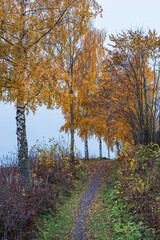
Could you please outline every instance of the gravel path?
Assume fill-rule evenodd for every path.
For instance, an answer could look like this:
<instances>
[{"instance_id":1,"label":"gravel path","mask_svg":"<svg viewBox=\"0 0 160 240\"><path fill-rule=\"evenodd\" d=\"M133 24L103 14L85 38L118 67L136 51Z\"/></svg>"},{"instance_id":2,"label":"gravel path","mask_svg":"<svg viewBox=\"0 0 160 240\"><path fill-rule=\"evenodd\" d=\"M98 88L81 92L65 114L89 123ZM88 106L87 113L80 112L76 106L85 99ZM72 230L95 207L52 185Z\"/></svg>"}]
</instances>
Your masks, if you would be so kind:
<instances>
[{"instance_id":1,"label":"gravel path","mask_svg":"<svg viewBox=\"0 0 160 240\"><path fill-rule=\"evenodd\" d=\"M106 165L108 161L106 162L102 161L104 162L98 162L95 167L95 173L92 177L92 181L84 195L82 199L81 198L80 209L77 217L77 221L73 234L73 240L86 240L86 235L84 231L85 225L86 213L88 208L91 204L91 203L94 198L95 194L97 191L99 187Z\"/></svg>"}]
</instances>

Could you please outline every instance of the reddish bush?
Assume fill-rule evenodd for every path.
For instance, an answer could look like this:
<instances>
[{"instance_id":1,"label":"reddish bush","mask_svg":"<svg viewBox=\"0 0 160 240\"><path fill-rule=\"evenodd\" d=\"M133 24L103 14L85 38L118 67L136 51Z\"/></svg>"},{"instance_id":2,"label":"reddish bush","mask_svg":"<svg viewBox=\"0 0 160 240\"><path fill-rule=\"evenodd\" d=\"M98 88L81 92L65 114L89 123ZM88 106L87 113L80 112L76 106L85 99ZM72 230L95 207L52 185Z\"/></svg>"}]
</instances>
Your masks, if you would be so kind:
<instances>
[{"instance_id":1,"label":"reddish bush","mask_svg":"<svg viewBox=\"0 0 160 240\"><path fill-rule=\"evenodd\" d=\"M18 166L11 167L4 166L0 168L0 238L4 240L6 239L11 240L17 240L23 237L27 239L32 239L29 235L30 230L23 231L31 222L33 225L33 216L37 215L41 209L47 208L46 209L50 208L55 209L55 205L58 198L59 190L62 185L63 188L70 189L74 178L73 173L76 169L77 173L81 168L81 166L78 161L75 160L75 164L74 166L70 164L70 160L68 148L54 142L50 140L50 145L43 144L39 144L33 147L30 153L30 165L32 181L30 188L28 188L23 180L19 175Z\"/></svg>"},{"instance_id":2,"label":"reddish bush","mask_svg":"<svg viewBox=\"0 0 160 240\"><path fill-rule=\"evenodd\" d=\"M44 187L42 183L38 182L32 181L32 185L29 190L24 182L19 176L17 167L1 167L0 170L0 214L1 212L0 219L0 233L1 239L19 239L20 236L24 227L29 221L31 217L35 215L38 211L41 203L46 195L48 191L47 186Z\"/></svg>"}]
</instances>

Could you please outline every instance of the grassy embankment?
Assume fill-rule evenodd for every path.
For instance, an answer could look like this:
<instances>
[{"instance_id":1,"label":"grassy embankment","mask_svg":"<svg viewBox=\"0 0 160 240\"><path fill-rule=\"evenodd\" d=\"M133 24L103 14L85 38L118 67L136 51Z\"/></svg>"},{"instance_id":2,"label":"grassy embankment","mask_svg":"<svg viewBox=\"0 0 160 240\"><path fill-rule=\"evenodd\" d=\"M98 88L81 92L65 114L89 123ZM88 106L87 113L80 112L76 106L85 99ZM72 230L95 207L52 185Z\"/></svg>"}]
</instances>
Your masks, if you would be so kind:
<instances>
[{"instance_id":1,"label":"grassy embankment","mask_svg":"<svg viewBox=\"0 0 160 240\"><path fill-rule=\"evenodd\" d=\"M60 240L67 239L71 239L72 235L73 228L74 228L79 207L80 203L80 200L86 188L87 182L87 178L84 173L85 178L82 181L82 178L74 182L72 189L69 192L68 190L64 188L60 189L59 200L60 203L56 203L56 212L51 211L53 210L48 209L41 214L36 223L37 227L39 231L38 237L36 239L42 240L55 239L62 239Z\"/></svg>"},{"instance_id":2,"label":"grassy embankment","mask_svg":"<svg viewBox=\"0 0 160 240\"><path fill-rule=\"evenodd\" d=\"M160 180L159 176L160 158L160 152L158 146L152 145L148 147L139 146L136 150L129 147L122 152L113 169L112 173L108 173L109 169L107 169L106 176L106 180L101 187L95 199L94 203L88 212L88 217L86 227L86 232L89 234L87 239L108 240L160 240L160 199L159 195L160 191Z\"/></svg>"},{"instance_id":3,"label":"grassy embankment","mask_svg":"<svg viewBox=\"0 0 160 240\"><path fill-rule=\"evenodd\" d=\"M160 199L159 195L160 189L160 178L159 174L160 160L160 152L158 146L152 145L145 147L140 146L135 148L129 147L122 151L119 159L108 168L106 170L106 175L103 183L92 205L88 211L88 217L86 221L86 227L87 239L107 240L159 240L160 236L159 232L160 228ZM72 190L72 194L66 198L64 193L62 195L63 203L57 205L57 209L55 217L52 212L40 217L38 225L41 232L37 239L71 239L73 227L74 228L80 200L85 190L86 183L84 182L82 186L80 181ZM91 163L96 163L92 159Z\"/></svg>"},{"instance_id":4,"label":"grassy embankment","mask_svg":"<svg viewBox=\"0 0 160 240\"><path fill-rule=\"evenodd\" d=\"M96 164L98 164L100 160L98 159L91 159L87 161L81 161L84 166L80 172L78 174L78 179L73 181L73 185L71 189L68 191L68 189L62 188L60 190L58 203L56 205L56 212L54 212L50 210L44 211L44 214L41 214L36 223L37 227L39 231L38 237L35 239L45 239L43 240L52 239L71 239L73 230L74 229L77 218L77 214L79 210L80 202L81 199L89 185L91 181L92 177L91 177L94 173L96 170Z\"/></svg>"}]
</instances>

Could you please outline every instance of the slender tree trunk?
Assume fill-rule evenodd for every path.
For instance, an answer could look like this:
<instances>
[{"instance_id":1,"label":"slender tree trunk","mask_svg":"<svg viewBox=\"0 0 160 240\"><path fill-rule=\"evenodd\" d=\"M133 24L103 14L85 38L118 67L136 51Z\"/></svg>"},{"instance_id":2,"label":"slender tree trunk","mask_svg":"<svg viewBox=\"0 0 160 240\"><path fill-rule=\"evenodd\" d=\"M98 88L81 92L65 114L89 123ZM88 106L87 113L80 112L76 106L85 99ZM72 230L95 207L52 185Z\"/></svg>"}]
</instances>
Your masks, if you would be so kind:
<instances>
[{"instance_id":1,"label":"slender tree trunk","mask_svg":"<svg viewBox=\"0 0 160 240\"><path fill-rule=\"evenodd\" d=\"M153 110L153 106L151 109L150 114L149 112L149 105L150 101L148 89L146 78L144 76L144 90L145 100L144 98L145 102L145 120L144 129L145 133L144 138L144 142L146 145L150 142L154 142L155 137L154 128L152 130L152 123L154 123L153 112L152 114ZM147 98L147 92L148 94L148 101ZM149 117L151 117L150 121L149 122ZM154 127L154 124L153 125Z\"/></svg>"},{"instance_id":2,"label":"slender tree trunk","mask_svg":"<svg viewBox=\"0 0 160 240\"><path fill-rule=\"evenodd\" d=\"M28 153L28 147L26 133L25 115L25 108L22 104L17 106L16 118L17 130L17 138L18 156L18 162L19 166L20 176L23 177L27 184L28 185L30 185L31 181L30 169Z\"/></svg>"},{"instance_id":3,"label":"slender tree trunk","mask_svg":"<svg viewBox=\"0 0 160 240\"><path fill-rule=\"evenodd\" d=\"M159 118L158 116L159 123L158 130L156 136L157 134L157 142L160 147L160 112L159 114Z\"/></svg>"},{"instance_id":4,"label":"slender tree trunk","mask_svg":"<svg viewBox=\"0 0 160 240\"><path fill-rule=\"evenodd\" d=\"M101 135L99 135L99 154L101 160L102 158L102 142Z\"/></svg>"},{"instance_id":5,"label":"slender tree trunk","mask_svg":"<svg viewBox=\"0 0 160 240\"><path fill-rule=\"evenodd\" d=\"M74 55L70 56L70 74L71 78L70 93L70 110L71 126L71 139L70 154L71 161L73 164L74 158L74 114L73 99L73 92L74 94L73 87L73 56Z\"/></svg>"},{"instance_id":6,"label":"slender tree trunk","mask_svg":"<svg viewBox=\"0 0 160 240\"><path fill-rule=\"evenodd\" d=\"M23 104L24 103L18 102L17 105L16 118L17 132L16 130L17 136L17 141L18 155L18 159L19 171L20 175L25 181L29 188L31 182L30 167L29 162L28 151L28 147L26 133L26 125L25 120L26 122L25 115L25 108ZM25 71L25 67L27 64L27 52L25 51L24 50L26 46L26 31L27 27L26 20L26 7L27 1L21 1L22 24L22 31L20 32L19 51L19 55L18 57L23 67L23 71ZM23 80L22 82L19 86L19 100L21 96L21 92L22 94L24 90ZM24 76L25 78L25 73Z\"/></svg>"},{"instance_id":7,"label":"slender tree trunk","mask_svg":"<svg viewBox=\"0 0 160 240\"><path fill-rule=\"evenodd\" d=\"M88 161L89 157L88 144L88 138L86 138L85 141L85 159L87 159Z\"/></svg>"},{"instance_id":8,"label":"slender tree trunk","mask_svg":"<svg viewBox=\"0 0 160 240\"><path fill-rule=\"evenodd\" d=\"M138 138L139 134L137 135L136 131L137 132L136 130L135 132L133 128L132 130L132 134L135 146L136 145L139 143L140 143L140 139Z\"/></svg>"},{"instance_id":9,"label":"slender tree trunk","mask_svg":"<svg viewBox=\"0 0 160 240\"><path fill-rule=\"evenodd\" d=\"M117 155L119 155L120 151L120 145L118 140L116 138L116 145L117 151Z\"/></svg>"},{"instance_id":10,"label":"slender tree trunk","mask_svg":"<svg viewBox=\"0 0 160 240\"><path fill-rule=\"evenodd\" d=\"M109 135L109 120L107 120L107 142L108 156L109 160L110 158L110 148Z\"/></svg>"},{"instance_id":11,"label":"slender tree trunk","mask_svg":"<svg viewBox=\"0 0 160 240\"><path fill-rule=\"evenodd\" d=\"M70 153L71 161L75 160L74 159L74 120L73 105L73 99L71 99L70 110L71 124L71 140Z\"/></svg>"},{"instance_id":12,"label":"slender tree trunk","mask_svg":"<svg viewBox=\"0 0 160 240\"><path fill-rule=\"evenodd\" d=\"M107 134L107 143L108 155L109 160L110 158L110 148L109 135L109 129L108 127Z\"/></svg>"},{"instance_id":13,"label":"slender tree trunk","mask_svg":"<svg viewBox=\"0 0 160 240\"><path fill-rule=\"evenodd\" d=\"M144 144L145 138L144 123L144 117L143 106L142 91L140 89L140 84L138 80L136 75L135 74L136 86L136 95L138 103L139 117L140 129L139 136L140 140L140 144Z\"/></svg>"}]
</instances>

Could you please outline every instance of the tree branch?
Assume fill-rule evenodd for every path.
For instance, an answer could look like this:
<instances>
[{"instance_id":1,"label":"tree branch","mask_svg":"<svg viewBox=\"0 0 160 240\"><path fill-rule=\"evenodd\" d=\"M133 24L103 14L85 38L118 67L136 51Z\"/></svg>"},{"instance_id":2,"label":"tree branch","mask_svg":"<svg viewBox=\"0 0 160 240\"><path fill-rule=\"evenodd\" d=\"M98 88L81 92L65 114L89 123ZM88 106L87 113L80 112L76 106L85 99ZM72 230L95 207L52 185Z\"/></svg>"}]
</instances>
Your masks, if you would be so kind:
<instances>
[{"instance_id":1,"label":"tree branch","mask_svg":"<svg viewBox=\"0 0 160 240\"><path fill-rule=\"evenodd\" d=\"M68 8L67 6L66 8L62 13L61 15L52 27L50 27L50 29L46 32L38 39L32 44L27 47L27 49L35 45L36 44L48 34L54 27L60 23L64 15L70 6L78 0L72 0L74 1L70 4L69 4Z\"/></svg>"},{"instance_id":2,"label":"tree branch","mask_svg":"<svg viewBox=\"0 0 160 240\"><path fill-rule=\"evenodd\" d=\"M14 46L14 44L2 36L1 37L2 39L11 45Z\"/></svg>"}]
</instances>

